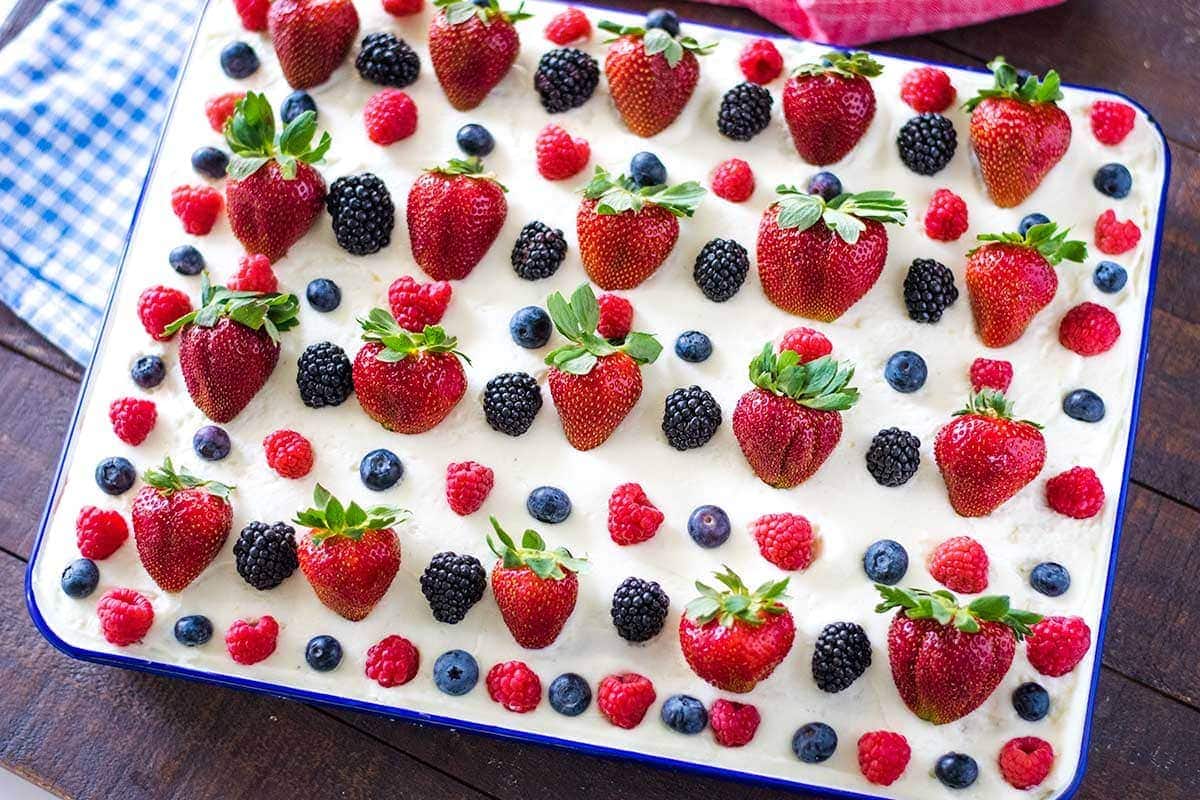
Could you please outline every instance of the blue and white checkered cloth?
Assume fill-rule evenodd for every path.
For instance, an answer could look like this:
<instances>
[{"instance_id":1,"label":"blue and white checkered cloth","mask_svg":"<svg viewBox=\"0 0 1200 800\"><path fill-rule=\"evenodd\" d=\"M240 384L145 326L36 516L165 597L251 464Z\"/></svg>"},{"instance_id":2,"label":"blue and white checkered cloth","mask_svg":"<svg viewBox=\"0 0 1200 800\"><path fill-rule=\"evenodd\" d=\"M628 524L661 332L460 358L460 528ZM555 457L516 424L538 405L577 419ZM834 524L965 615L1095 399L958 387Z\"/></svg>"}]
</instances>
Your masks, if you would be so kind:
<instances>
[{"instance_id":1,"label":"blue and white checkered cloth","mask_svg":"<svg viewBox=\"0 0 1200 800\"><path fill-rule=\"evenodd\" d=\"M0 300L80 363L89 358L149 161L202 0L57 0L48 4L36 20L0 53Z\"/></svg>"}]
</instances>

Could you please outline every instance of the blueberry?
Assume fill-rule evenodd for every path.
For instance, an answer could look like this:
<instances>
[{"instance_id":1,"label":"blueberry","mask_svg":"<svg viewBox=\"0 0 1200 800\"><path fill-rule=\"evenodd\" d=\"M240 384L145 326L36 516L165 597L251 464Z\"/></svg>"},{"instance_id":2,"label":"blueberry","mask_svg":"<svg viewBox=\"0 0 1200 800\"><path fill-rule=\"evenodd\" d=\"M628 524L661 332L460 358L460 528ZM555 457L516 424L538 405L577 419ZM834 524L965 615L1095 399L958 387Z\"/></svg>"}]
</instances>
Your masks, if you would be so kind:
<instances>
[{"instance_id":1,"label":"blueberry","mask_svg":"<svg viewBox=\"0 0 1200 800\"><path fill-rule=\"evenodd\" d=\"M280 107L280 117L284 124L289 123L308 110L317 113L317 107L311 95L302 90L296 90L285 98Z\"/></svg>"},{"instance_id":2,"label":"blueberry","mask_svg":"<svg viewBox=\"0 0 1200 800\"><path fill-rule=\"evenodd\" d=\"M592 692L586 680L578 674L572 673L567 673L557 676L550 684L548 690L548 699L552 708L561 714L572 717L580 715L589 707L592 697Z\"/></svg>"},{"instance_id":3,"label":"blueberry","mask_svg":"<svg viewBox=\"0 0 1200 800\"><path fill-rule=\"evenodd\" d=\"M180 245L170 251L168 258L171 267L179 274L190 276L197 275L205 269L205 260L199 251L192 245Z\"/></svg>"},{"instance_id":4,"label":"blueberry","mask_svg":"<svg viewBox=\"0 0 1200 800\"><path fill-rule=\"evenodd\" d=\"M152 388L160 384L165 376L165 367L161 357L154 355L146 355L138 358L131 368L130 374L133 381L140 387L146 389Z\"/></svg>"},{"instance_id":5,"label":"blueberry","mask_svg":"<svg viewBox=\"0 0 1200 800\"><path fill-rule=\"evenodd\" d=\"M964 789L975 783L979 774L978 764L970 755L954 752L950 752L940 757L935 766L935 775L945 786L951 789Z\"/></svg>"},{"instance_id":6,"label":"blueberry","mask_svg":"<svg viewBox=\"0 0 1200 800\"><path fill-rule=\"evenodd\" d=\"M362 482L369 488L376 491L384 491L395 485L403 476L404 468L398 456L389 450L383 449L376 449L365 455L360 463L359 472Z\"/></svg>"},{"instance_id":7,"label":"blueberry","mask_svg":"<svg viewBox=\"0 0 1200 800\"><path fill-rule=\"evenodd\" d=\"M630 176L639 187L647 187L665 184L667 180L666 168L655 154L643 151L635 154L632 158L630 164Z\"/></svg>"},{"instance_id":8,"label":"blueberry","mask_svg":"<svg viewBox=\"0 0 1200 800\"><path fill-rule=\"evenodd\" d=\"M211 639L213 632L213 626L210 620L204 615L188 615L178 619L174 626L174 635L177 641L184 646L193 647L205 644Z\"/></svg>"},{"instance_id":9,"label":"blueberry","mask_svg":"<svg viewBox=\"0 0 1200 800\"><path fill-rule=\"evenodd\" d=\"M227 154L219 148L209 146L205 146L194 151L191 157L191 165L194 171L203 176L216 180L224 178L229 159Z\"/></svg>"},{"instance_id":10,"label":"blueberry","mask_svg":"<svg viewBox=\"0 0 1200 800\"><path fill-rule=\"evenodd\" d=\"M1092 423L1102 420L1105 415L1105 404L1101 397L1089 389L1077 389L1065 395L1062 406L1064 413L1076 420Z\"/></svg>"},{"instance_id":11,"label":"blueberry","mask_svg":"<svg viewBox=\"0 0 1200 800\"><path fill-rule=\"evenodd\" d=\"M552 332L552 322L546 311L537 306L526 306L515 312L510 321L510 333L513 340L516 344L524 348L533 349L540 348L546 344Z\"/></svg>"},{"instance_id":12,"label":"blueberry","mask_svg":"<svg viewBox=\"0 0 1200 800\"><path fill-rule=\"evenodd\" d=\"M231 449L230 437L224 429L214 425L207 425L197 430L193 437L193 450L202 458L209 461L215 461L223 459L228 455Z\"/></svg>"},{"instance_id":13,"label":"blueberry","mask_svg":"<svg viewBox=\"0 0 1200 800\"><path fill-rule=\"evenodd\" d=\"M647 30L657 28L663 30L673 37L680 33L680 23L678 17L675 12L667 9L658 8L648 12L645 21L645 27Z\"/></svg>"},{"instance_id":14,"label":"blueberry","mask_svg":"<svg viewBox=\"0 0 1200 800\"><path fill-rule=\"evenodd\" d=\"M1069 572L1063 565L1053 562L1044 562L1035 566L1030 575L1030 584L1035 591L1050 597L1059 597L1069 589L1071 581Z\"/></svg>"},{"instance_id":15,"label":"blueberry","mask_svg":"<svg viewBox=\"0 0 1200 800\"><path fill-rule=\"evenodd\" d=\"M1017 687L1012 693L1012 704L1017 714L1024 720L1032 722L1041 720L1049 713L1050 699L1047 690L1037 683L1027 682Z\"/></svg>"},{"instance_id":16,"label":"blueberry","mask_svg":"<svg viewBox=\"0 0 1200 800\"><path fill-rule=\"evenodd\" d=\"M136 473L132 463L123 457L110 457L101 461L97 466L95 472L95 478L98 485L105 493L112 495L119 495L131 488L136 479Z\"/></svg>"},{"instance_id":17,"label":"blueberry","mask_svg":"<svg viewBox=\"0 0 1200 800\"><path fill-rule=\"evenodd\" d=\"M869 579L877 583L888 585L894 585L900 582L906 574L909 563L908 555L904 547L894 540L885 539L877 541L870 545L864 554L863 563L864 569Z\"/></svg>"},{"instance_id":18,"label":"blueberry","mask_svg":"<svg viewBox=\"0 0 1200 800\"><path fill-rule=\"evenodd\" d=\"M326 278L318 278L309 282L306 289L306 298L309 304L316 310L320 312L329 312L334 310L340 305L341 299L340 287L333 281Z\"/></svg>"},{"instance_id":19,"label":"blueberry","mask_svg":"<svg viewBox=\"0 0 1200 800\"><path fill-rule=\"evenodd\" d=\"M1093 282L1100 291L1107 293L1114 293L1119 291L1127 284L1127 271L1117 263L1110 261L1102 261L1096 266L1093 276Z\"/></svg>"},{"instance_id":20,"label":"blueberry","mask_svg":"<svg viewBox=\"0 0 1200 800\"><path fill-rule=\"evenodd\" d=\"M699 545L706 548L714 548L724 544L730 535L731 527L729 518L725 511L716 505L703 505L696 508L689 517L688 524L688 532L692 539Z\"/></svg>"},{"instance_id":21,"label":"blueberry","mask_svg":"<svg viewBox=\"0 0 1200 800\"><path fill-rule=\"evenodd\" d=\"M306 646L305 653L305 660L312 669L319 672L326 672L331 671L338 667L342 659L343 653L341 644L335 637L327 635L319 635L310 639Z\"/></svg>"},{"instance_id":22,"label":"blueberry","mask_svg":"<svg viewBox=\"0 0 1200 800\"><path fill-rule=\"evenodd\" d=\"M1095 174L1093 180L1094 187L1103 194L1116 199L1122 199L1128 196L1132 187L1132 175L1124 165L1117 163L1109 163L1099 168Z\"/></svg>"},{"instance_id":23,"label":"blueberry","mask_svg":"<svg viewBox=\"0 0 1200 800\"><path fill-rule=\"evenodd\" d=\"M570 515L572 508L571 502L566 493L556 487L542 486L533 490L528 497L526 507L531 516L542 522L554 524L563 522Z\"/></svg>"},{"instance_id":24,"label":"blueberry","mask_svg":"<svg viewBox=\"0 0 1200 800\"><path fill-rule=\"evenodd\" d=\"M813 722L800 727L795 733L792 740L792 749L797 758L803 762L812 764L821 763L829 759L837 749L838 738L834 729L825 723Z\"/></svg>"},{"instance_id":25,"label":"blueberry","mask_svg":"<svg viewBox=\"0 0 1200 800\"><path fill-rule=\"evenodd\" d=\"M895 390L902 393L910 393L918 390L925 384L927 376L927 367L923 358L915 352L905 350L893 354L887 361L884 372L885 378L891 387Z\"/></svg>"},{"instance_id":26,"label":"blueberry","mask_svg":"<svg viewBox=\"0 0 1200 800\"><path fill-rule=\"evenodd\" d=\"M807 193L821 196L824 200L829 201L843 192L841 181L834 173L826 171L815 173L810 179L807 188Z\"/></svg>"},{"instance_id":27,"label":"blueberry","mask_svg":"<svg viewBox=\"0 0 1200 800\"><path fill-rule=\"evenodd\" d=\"M682 333L677 339L675 345L675 351L678 357L685 361L693 363L699 363L708 359L712 352L712 343L708 336L701 332L692 330Z\"/></svg>"},{"instance_id":28,"label":"blueberry","mask_svg":"<svg viewBox=\"0 0 1200 800\"><path fill-rule=\"evenodd\" d=\"M458 146L466 155L484 157L493 151L495 145L494 136L483 126L472 122L461 127L456 134L456 141Z\"/></svg>"},{"instance_id":29,"label":"blueberry","mask_svg":"<svg viewBox=\"0 0 1200 800\"><path fill-rule=\"evenodd\" d=\"M1023 236L1027 233L1029 229L1035 226L1048 223L1050 220L1046 215L1036 212L1026 215L1020 222L1018 228L1018 232Z\"/></svg>"},{"instance_id":30,"label":"blueberry","mask_svg":"<svg viewBox=\"0 0 1200 800\"><path fill-rule=\"evenodd\" d=\"M80 558L68 563L61 576L61 586L64 593L70 597L80 599L89 596L95 589L99 580L99 571L94 562L86 558Z\"/></svg>"},{"instance_id":31,"label":"blueberry","mask_svg":"<svg viewBox=\"0 0 1200 800\"><path fill-rule=\"evenodd\" d=\"M708 714L703 702L691 696L678 694L668 697L661 709L661 719L670 728L676 732L689 735L699 733L708 725Z\"/></svg>"},{"instance_id":32,"label":"blueberry","mask_svg":"<svg viewBox=\"0 0 1200 800\"><path fill-rule=\"evenodd\" d=\"M220 54L220 60L221 66L226 75L234 79L243 79L254 73L259 67L259 60L254 50L248 44L238 41L230 44L223 48Z\"/></svg>"},{"instance_id":33,"label":"blueberry","mask_svg":"<svg viewBox=\"0 0 1200 800\"><path fill-rule=\"evenodd\" d=\"M438 689L447 695L460 696L472 691L477 682L479 674L477 661L471 654L460 649L454 649L441 654L436 660L433 667L433 679Z\"/></svg>"}]
</instances>

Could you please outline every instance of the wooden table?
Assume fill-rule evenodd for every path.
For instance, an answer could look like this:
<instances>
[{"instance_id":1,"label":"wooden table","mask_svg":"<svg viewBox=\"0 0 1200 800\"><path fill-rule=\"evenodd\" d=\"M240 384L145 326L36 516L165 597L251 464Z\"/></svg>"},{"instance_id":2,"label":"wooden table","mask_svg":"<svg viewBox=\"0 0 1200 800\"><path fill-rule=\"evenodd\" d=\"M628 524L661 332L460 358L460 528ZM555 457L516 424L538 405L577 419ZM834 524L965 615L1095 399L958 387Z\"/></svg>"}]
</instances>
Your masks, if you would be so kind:
<instances>
[{"instance_id":1,"label":"wooden table","mask_svg":"<svg viewBox=\"0 0 1200 800\"><path fill-rule=\"evenodd\" d=\"M79 385L81 368L0 306L0 707L0 764L65 797L132 800L139 798L478 798L540 800L591 797L648 800L701 796L711 800L763 800L800 795L683 775L645 766L573 754L81 663L57 653L36 633L23 606L22 576ZM1157 115L1170 140L1174 166L1146 381L1116 588L1096 707L1089 770L1078 797L1088 800L1195 800L1200 792L1200 548L1193 547L1200 524L1200 422L1193 404L1200 393L1200 114L1200 76L1194 65L1200 18L1193 0L1072 0L1059 8L952 32L883 43L882 52L978 66L997 53L1036 72L1055 66L1068 81L1120 89L1138 98ZM745 11L675 3L685 18L766 31L772 28ZM22 0L0 37L1 46L47 0ZM611 0L614 4L642 10L656 3L640 0Z\"/></svg>"}]
</instances>

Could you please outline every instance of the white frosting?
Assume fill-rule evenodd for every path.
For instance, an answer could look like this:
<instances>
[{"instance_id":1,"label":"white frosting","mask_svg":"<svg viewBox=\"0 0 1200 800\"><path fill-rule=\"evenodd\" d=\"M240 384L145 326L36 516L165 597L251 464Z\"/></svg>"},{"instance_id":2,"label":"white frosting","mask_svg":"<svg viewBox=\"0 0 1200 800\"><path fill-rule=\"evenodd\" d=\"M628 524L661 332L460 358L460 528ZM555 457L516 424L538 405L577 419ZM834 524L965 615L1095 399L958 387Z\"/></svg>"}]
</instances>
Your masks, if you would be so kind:
<instances>
[{"instance_id":1,"label":"white frosting","mask_svg":"<svg viewBox=\"0 0 1200 800\"><path fill-rule=\"evenodd\" d=\"M877 598L859 563L867 544L884 536L904 543L912 561L905 585L933 586L923 562L935 544L956 534L977 537L991 557L989 593L1009 593L1016 605L1047 613L1080 614L1097 631L1122 478L1164 163L1162 139L1142 114L1126 142L1109 149L1094 141L1086 117L1095 92L1065 90L1075 135L1066 157L1019 209L997 210L971 170L964 112L951 109L960 147L950 166L934 177L920 177L901 165L893 140L911 111L898 98L898 82L910 64L889 57L874 86L880 108L865 137L835 170L848 191L891 188L908 201L914 219L904 228L890 226L888 263L876 287L834 324L815 324L833 340L836 356L856 361L860 403L844 415L843 440L814 478L790 491L763 485L746 466L727 422L739 396L749 388L745 366L764 342L801 323L765 301L753 270L738 296L723 305L706 301L691 279L692 259L709 238L732 236L753 252L758 220L779 182L802 185L816 169L798 159L779 113L781 78L769 86L777 101L771 127L747 144L719 136L714 122L721 95L742 79L735 60L747 36L690 25L687 32L722 44L702 62L701 84L679 120L651 141L632 136L618 120L604 82L583 108L552 117L541 108L531 80L540 54L552 46L540 33L560 5L527 1L519 62L477 110L462 113L450 109L432 72L424 41L430 11L402 21L385 16L377 3L359 3L363 33L392 30L421 53L422 75L407 91L421 109L418 130L410 139L383 149L366 139L360 109L376 87L358 78L350 57L329 82L311 91L334 146L321 170L327 180L368 169L387 182L399 218L390 247L368 258L351 257L335 244L327 215L275 268L283 288L301 294L310 278L329 277L343 289L342 306L324 315L303 304L300 327L284 335L280 364L261 394L229 425L233 451L223 462L204 463L191 450L191 436L206 421L186 395L173 343L152 343L135 316L136 297L148 284L165 283L197 296L199 279L177 276L166 263L169 249L188 240L169 207L172 186L202 182L188 167L192 149L219 142L202 115L205 98L234 89L264 90L276 108L289 91L265 38L242 31L229 2L212 2L183 83L122 273L50 523L33 567L34 597L52 630L70 645L481 723L801 782L898 798L1019 796L1000 778L995 756L1009 737L1037 734L1053 743L1058 761L1036 797L1053 797L1076 774L1095 650L1065 678L1041 678L1020 652L1005 682L981 708L956 723L936 728L912 716L896 694L886 661L888 616L872 613ZM658 153L674 182L706 179L719 160L738 155L753 165L759 188L744 205L707 196L660 271L628 295L636 307L635 328L657 333L666 348L658 363L644 369L644 396L604 446L582 454L566 445L550 396L528 435L513 439L488 428L478 400L488 378L521 369L544 378L544 352L519 349L508 336L510 314L584 281L573 229L579 178L551 184L535 173L534 137L551 120L588 139L595 163L620 171L640 149ZM420 169L457 154L453 133L470 120L487 126L498 142L487 164L509 188L507 222L495 245L468 279L457 283L444 325L471 357L468 394L443 425L419 437L388 433L365 416L354 398L334 409L305 409L295 387L295 361L307 344L331 339L353 356L360 341L355 317L386 303L386 286L401 273L426 279L412 263L403 212L409 186ZM796 511L810 518L823 542L812 568L790 578L796 645L774 675L742 700L756 704L764 717L754 742L738 751L719 747L708 732L690 738L668 730L657 717L662 699L681 691L709 703L721 694L690 672L679 651L675 626L696 580L729 563L752 585L780 573L759 555L746 526L761 513ZM1117 295L1101 295L1091 283L1096 248L1085 265L1062 264L1057 297L1015 345L989 354L976 337L965 291L938 325L918 325L906 317L900 286L913 257L933 257L952 268L961 290L965 254L977 233L1014 229L1024 213L1040 210L1089 241L1095 218L1110 207L1144 232L1137 250L1115 259L1129 269L1129 285ZM233 534L212 565L179 595L160 592L141 567L132 540L101 564L101 586L89 599L72 601L59 589L59 572L75 556L74 516L85 503L128 511L136 489L114 499L99 491L91 474L102 457L124 454L142 471L168 454L197 473L236 485ZM523 508L528 491L544 483L568 492L575 509L565 524L539 526L548 541L592 558L575 612L553 647L526 653L511 640L489 594L456 627L433 622L417 581L433 553L450 548L493 563L483 539L492 513L512 531L534 523ZM318 480L344 499L399 504L412 510L414 521L399 528L404 563L388 593L364 622L348 623L321 605L299 571L276 590L257 592L236 575L231 546L248 520L286 520L307 503ZM1049 456L1042 477L986 519L961 519L952 512L931 454L934 434L967 397L969 363L980 354L1010 359L1017 372L1011 392L1019 414L1044 424ZM637 730L618 730L591 707L581 718L560 717L545 701L530 715L511 714L489 699L483 682L469 695L454 699L435 690L430 673L435 656L452 647L474 652L484 672L497 661L523 658L547 684L562 671L579 671L595 687L605 674L633 670L651 678L660 698ZM817 691L810 674L811 645L823 625L839 619L862 623L874 644L874 665L849 689L834 696ZM628 574L659 581L672 598L672 612L661 636L641 647L619 640L608 617L612 590ZM722 429L704 449L680 453L667 446L660 429L663 397L695 382L715 393L726 415ZM114 397L142 394L127 376L134 358L160 352L169 366L166 382L151 392L160 416L151 437L134 449L116 440L105 413ZM133 586L152 599L156 622L142 644L118 649L103 641L94 609L101 593L115 586ZM874 432L897 424L922 438L922 468L903 489L880 488L865 471L864 456ZM549 281L523 282L509 266L509 249L522 226L537 218L565 231L571 247L563 267ZM606 531L607 498L624 481L639 481L667 519L652 542L616 547ZM1085 359L1059 346L1057 323L1067 309L1087 299L1114 309L1124 332L1110 353ZM1044 479L1076 464L1095 467L1109 495L1102 514L1085 522L1058 516L1043 501ZM886 789L867 784L856 763L856 739L873 728L901 731L913 746L906 775ZM392 632L411 638L423 654L419 675L407 686L383 689L362 674L365 649ZM270 613L282 626L276 653L260 664L240 667L226 655L221 636L231 621ZM481 511L462 519L444 501L444 466L467 458L493 467L497 485ZM285 480L266 467L260 442L268 432L286 425L313 441L317 466L304 480ZM920 219L934 189L949 185L969 203L971 230L957 243L935 243L924 235ZM706 502L725 507L735 527L729 542L715 551L698 548L685 533L689 511ZM822 765L803 765L789 750L794 729L814 719L832 724L841 740L834 758ZM365 489L356 472L362 454L379 446L396 451L407 468L402 482L382 494ZM915 394L898 394L882 378L884 360L899 349L915 349L930 365L927 384ZM982 769L973 788L952 793L930 776L936 757L952 749L972 754ZM218 281L231 276L241 250L224 220L196 242ZM1025 680L1039 680L1052 694L1052 714L1040 723L1023 723L1011 709L1010 691ZM249 80L232 82L218 68L219 48L235 39L252 41L264 63ZM1069 593L1052 600L1029 589L1028 571L1043 559L1065 563L1074 579ZM1059 408L1064 393L1084 385L1104 397L1108 416L1093 426L1070 419ZM323 675L305 665L303 646L315 634L335 635L346 649L341 668ZM1091 187L1094 169L1110 160L1125 163L1136 178L1129 197L1116 202ZM209 645L189 650L172 639L174 619L193 612L209 615L218 631ZM715 352L704 364L686 364L671 351L676 334L695 327L711 336ZM779 42L789 67L813 59L822 49L802 42ZM950 69L960 100L991 81L984 75ZM596 35L584 48L602 60L605 47ZM593 20L634 17L588 10Z\"/></svg>"}]
</instances>

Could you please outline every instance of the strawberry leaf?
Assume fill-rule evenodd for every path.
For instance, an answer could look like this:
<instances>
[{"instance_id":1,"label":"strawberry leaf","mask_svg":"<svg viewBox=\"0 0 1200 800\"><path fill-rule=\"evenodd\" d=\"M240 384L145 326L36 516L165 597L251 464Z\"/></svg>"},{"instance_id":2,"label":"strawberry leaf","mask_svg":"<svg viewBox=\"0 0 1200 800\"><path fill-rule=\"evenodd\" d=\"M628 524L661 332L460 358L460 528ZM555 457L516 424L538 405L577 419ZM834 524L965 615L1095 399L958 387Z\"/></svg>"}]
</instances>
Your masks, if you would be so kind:
<instances>
[{"instance_id":1,"label":"strawberry leaf","mask_svg":"<svg viewBox=\"0 0 1200 800\"><path fill-rule=\"evenodd\" d=\"M826 411L845 411L858 401L859 391L848 385L854 374L854 366L848 362L837 362L828 355L805 364L799 363L799 357L793 350L786 350L777 355L769 341L749 365L749 378L755 386L780 396L787 397L808 408Z\"/></svg>"},{"instance_id":2,"label":"strawberry leaf","mask_svg":"<svg viewBox=\"0 0 1200 800\"><path fill-rule=\"evenodd\" d=\"M795 69L792 74L797 77L833 75L848 79L858 77L875 77L881 74L883 70L882 64L872 58L870 54L864 51L855 51L848 53L837 51L830 51L822 56L820 60L804 64Z\"/></svg>"},{"instance_id":3,"label":"strawberry leaf","mask_svg":"<svg viewBox=\"0 0 1200 800\"><path fill-rule=\"evenodd\" d=\"M1071 228L1059 229L1056 223L1051 221L1033 226L1023 235L1017 232L991 233L977 235L978 241L986 243L993 242L1009 244L1032 248L1038 252L1052 265L1056 265L1065 260L1079 263L1085 261L1088 256L1087 246L1083 241L1067 239ZM981 248L969 250L967 256L971 255Z\"/></svg>"},{"instance_id":4,"label":"strawberry leaf","mask_svg":"<svg viewBox=\"0 0 1200 800\"><path fill-rule=\"evenodd\" d=\"M777 209L776 223L779 228L805 230L822 220L827 227L849 244L854 244L866 227L863 220L870 220L886 223L905 224L907 220L907 207L905 201L889 191L876 190L854 194L841 194L829 201L787 185L778 185L776 191L780 196L775 205Z\"/></svg>"},{"instance_id":5,"label":"strawberry leaf","mask_svg":"<svg viewBox=\"0 0 1200 800\"><path fill-rule=\"evenodd\" d=\"M958 411L954 412L953 416L975 415L1005 420L1013 419L1013 403L1000 390L984 387L978 391L974 391L969 394L966 406ZM1020 423L1029 425L1040 430L1043 426L1038 423L1021 418Z\"/></svg>"},{"instance_id":6,"label":"strawberry leaf","mask_svg":"<svg viewBox=\"0 0 1200 800\"><path fill-rule=\"evenodd\" d=\"M997 56L987 67L993 71L994 83L992 87L980 90L977 94L965 102L962 108L970 113L985 100L995 98L1006 98L1025 103L1055 103L1063 98L1060 75L1052 69L1040 80L1034 74L1021 81L1017 70L1007 62L1003 56Z\"/></svg>"},{"instance_id":7,"label":"strawberry leaf","mask_svg":"<svg viewBox=\"0 0 1200 800\"><path fill-rule=\"evenodd\" d=\"M346 507L322 485L317 484L313 492L313 506L297 512L293 520L297 524L313 529L312 536L314 542L320 544L333 536L341 536L354 540L360 540L365 532L385 529L408 518L408 512L401 508L379 505L366 511L353 501Z\"/></svg>"},{"instance_id":8,"label":"strawberry leaf","mask_svg":"<svg viewBox=\"0 0 1200 800\"><path fill-rule=\"evenodd\" d=\"M623 351L640 364L653 363L663 348L651 334L636 332L630 333L621 346L614 345L595 332L599 319L599 306L592 288L585 282L574 291L569 302L561 293L555 292L547 298L546 307L556 328L570 343L552 350L545 358L545 363L569 374L580 375L588 374L602 358Z\"/></svg>"},{"instance_id":9,"label":"strawberry leaf","mask_svg":"<svg viewBox=\"0 0 1200 800\"><path fill-rule=\"evenodd\" d=\"M375 355L377 360L393 363L424 353L440 354L449 353L470 364L470 359L457 348L457 338L448 336L440 326L425 326L421 333L411 332L401 328L389 312L379 307L370 311L365 319L361 318L357 320L363 329L363 341L382 343L385 348Z\"/></svg>"},{"instance_id":10,"label":"strawberry leaf","mask_svg":"<svg viewBox=\"0 0 1200 800\"><path fill-rule=\"evenodd\" d=\"M218 482L200 478L191 474L183 467L176 470L170 458L166 457L161 467L153 467L146 470L141 479L147 484L157 489L162 496L169 496L178 491L189 489L201 489L224 500L228 500L229 494L236 487Z\"/></svg>"},{"instance_id":11,"label":"strawberry leaf","mask_svg":"<svg viewBox=\"0 0 1200 800\"><path fill-rule=\"evenodd\" d=\"M767 616L788 613L782 601L790 599L786 594L788 579L765 583L751 593L738 575L727 566L723 566L723 571L714 573L714 577L726 588L718 590L698 581L694 584L700 595L685 606L685 616L701 625L716 621L723 626L731 627L736 620L752 626L759 626L765 622Z\"/></svg>"},{"instance_id":12,"label":"strawberry leaf","mask_svg":"<svg viewBox=\"0 0 1200 800\"><path fill-rule=\"evenodd\" d=\"M492 516L489 520L493 530L487 534L486 540L490 549L500 558L504 567L508 569L527 567L539 578L545 580L562 580L569 573L582 574L591 568L586 559L573 556L566 548L562 547L547 551L545 542L535 530L528 529L523 533L521 547L517 546L510 535L503 529L496 517Z\"/></svg>"},{"instance_id":13,"label":"strawberry leaf","mask_svg":"<svg viewBox=\"0 0 1200 800\"><path fill-rule=\"evenodd\" d=\"M173 321L163 329L171 335L191 323L200 327L213 327L225 316L253 330L265 329L272 340L278 342L280 332L289 330L299 324L298 316L299 306L298 298L292 294L237 291L221 286L213 286L206 270L201 276L201 307Z\"/></svg>"},{"instance_id":14,"label":"strawberry leaf","mask_svg":"<svg viewBox=\"0 0 1200 800\"><path fill-rule=\"evenodd\" d=\"M595 212L602 216L641 211L648 204L664 208L677 217L691 217L707 192L698 182L691 181L673 186L663 185L647 187L639 187L628 177L623 174L615 177L601 166L597 166L592 178L581 190L584 197L598 201Z\"/></svg>"},{"instance_id":15,"label":"strawberry leaf","mask_svg":"<svg viewBox=\"0 0 1200 800\"><path fill-rule=\"evenodd\" d=\"M885 613L894 609L901 609L901 613L913 620L933 619L943 626L952 625L958 630L972 635L981 631L980 621L997 622L1009 627L1018 642L1030 633L1030 626L1041 620L1042 616L1032 612L1011 608L1009 596L986 596L975 599L965 607L959 606L957 598L950 592L943 590L931 592L919 589L907 589L874 584L883 600L875 609L877 613Z\"/></svg>"},{"instance_id":16,"label":"strawberry leaf","mask_svg":"<svg viewBox=\"0 0 1200 800\"><path fill-rule=\"evenodd\" d=\"M307 111L292 120L276 140L274 113L264 94L249 91L235 106L234 113L225 124L224 135L233 155L227 168L227 174L236 179L243 179L254 173L269 161L276 160L285 179L295 179L297 160L310 164L319 162L330 148L331 138L328 132L324 132L316 149L309 147L316 131L316 112Z\"/></svg>"}]
</instances>

